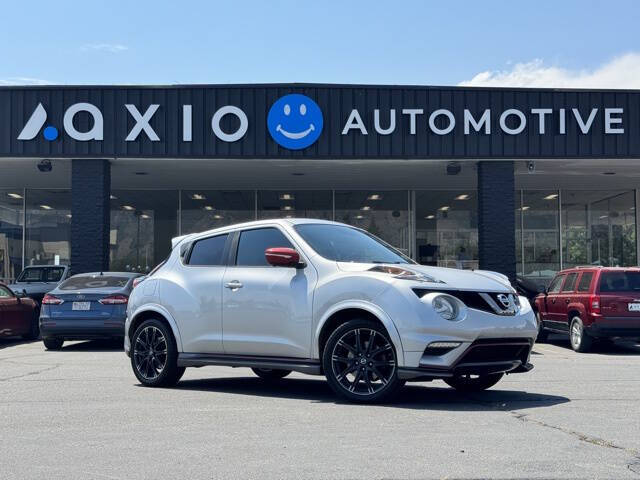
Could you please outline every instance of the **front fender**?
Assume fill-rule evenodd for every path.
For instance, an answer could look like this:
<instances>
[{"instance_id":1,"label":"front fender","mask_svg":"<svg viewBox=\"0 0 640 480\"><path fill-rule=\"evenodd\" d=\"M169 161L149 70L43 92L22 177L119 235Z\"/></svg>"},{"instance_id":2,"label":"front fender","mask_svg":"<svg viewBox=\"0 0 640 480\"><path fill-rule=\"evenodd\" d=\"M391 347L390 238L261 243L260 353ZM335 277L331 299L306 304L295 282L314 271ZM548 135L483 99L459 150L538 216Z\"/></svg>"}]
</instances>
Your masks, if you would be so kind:
<instances>
[{"instance_id":1,"label":"front fender","mask_svg":"<svg viewBox=\"0 0 640 480\"><path fill-rule=\"evenodd\" d=\"M320 333L328 320L332 315L340 311L348 309L360 309L370 313L380 320L385 327L395 347L398 358L398 366L404 366L404 353L400 336L395 325L389 316L379 307L373 303L362 300L347 300L336 304L326 311L318 323L314 332L313 353L313 358L320 358L319 349L319 343Z\"/></svg>"},{"instance_id":2,"label":"front fender","mask_svg":"<svg viewBox=\"0 0 640 480\"><path fill-rule=\"evenodd\" d=\"M144 304L139 307L130 315L128 315L125 327L125 335L129 338L129 328L132 320L141 314L147 312L154 312L163 316L168 322L172 330L174 336L176 340L176 344L178 352L182 352L183 350L181 336L176 321L169 312L169 311L159 304Z\"/></svg>"}]
</instances>

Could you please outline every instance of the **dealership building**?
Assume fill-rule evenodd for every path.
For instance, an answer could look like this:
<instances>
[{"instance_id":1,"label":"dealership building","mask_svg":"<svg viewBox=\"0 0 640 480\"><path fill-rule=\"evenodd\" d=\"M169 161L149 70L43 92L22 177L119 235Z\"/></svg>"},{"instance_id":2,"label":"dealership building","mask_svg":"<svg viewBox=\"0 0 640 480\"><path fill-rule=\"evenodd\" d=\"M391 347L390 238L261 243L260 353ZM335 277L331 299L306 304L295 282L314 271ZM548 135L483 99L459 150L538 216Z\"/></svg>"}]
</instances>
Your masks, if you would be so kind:
<instances>
[{"instance_id":1,"label":"dealership building","mask_svg":"<svg viewBox=\"0 0 640 480\"><path fill-rule=\"evenodd\" d=\"M73 271L122 270L149 271L169 253L171 237L256 219L306 217L334 220L366 229L423 264L469 269L490 269L544 283L559 269L577 265L637 266L640 174L640 91L628 91L296 84L261 85L0 87L0 281L11 281L26 265L71 263Z\"/></svg>"}]
</instances>

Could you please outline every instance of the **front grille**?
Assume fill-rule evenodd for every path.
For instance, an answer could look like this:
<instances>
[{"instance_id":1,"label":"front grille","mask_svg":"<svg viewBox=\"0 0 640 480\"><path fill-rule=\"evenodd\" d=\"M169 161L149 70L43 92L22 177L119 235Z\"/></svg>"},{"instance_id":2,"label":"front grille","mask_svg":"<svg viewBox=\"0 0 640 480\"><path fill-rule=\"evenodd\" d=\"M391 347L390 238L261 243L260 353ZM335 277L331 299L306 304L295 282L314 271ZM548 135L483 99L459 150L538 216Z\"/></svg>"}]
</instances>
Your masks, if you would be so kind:
<instances>
[{"instance_id":1,"label":"front grille","mask_svg":"<svg viewBox=\"0 0 640 480\"><path fill-rule=\"evenodd\" d=\"M525 338L503 338L499 339L487 339L475 340L457 362L458 366L464 364L491 363L512 362L519 361L523 364L527 363L529 352L532 346L530 340Z\"/></svg>"},{"instance_id":2,"label":"front grille","mask_svg":"<svg viewBox=\"0 0 640 480\"><path fill-rule=\"evenodd\" d=\"M509 293L480 292L457 290L415 288L414 291L418 297L422 297L427 294L439 292L453 296L457 298L461 301L469 308L499 315L515 315L519 306L519 301L517 296ZM504 296L509 300L510 306L505 305L499 296Z\"/></svg>"}]
</instances>

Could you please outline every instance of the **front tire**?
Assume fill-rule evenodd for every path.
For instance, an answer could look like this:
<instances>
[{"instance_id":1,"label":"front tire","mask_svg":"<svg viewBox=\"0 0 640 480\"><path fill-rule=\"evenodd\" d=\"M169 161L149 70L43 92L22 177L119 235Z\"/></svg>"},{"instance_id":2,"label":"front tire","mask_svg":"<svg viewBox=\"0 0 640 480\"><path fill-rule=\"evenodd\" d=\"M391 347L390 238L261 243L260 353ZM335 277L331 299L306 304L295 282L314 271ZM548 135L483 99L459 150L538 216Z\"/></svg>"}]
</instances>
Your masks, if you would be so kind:
<instances>
[{"instance_id":1,"label":"front tire","mask_svg":"<svg viewBox=\"0 0 640 480\"><path fill-rule=\"evenodd\" d=\"M354 319L338 327L330 336L323 351L323 367L325 375L330 386L338 395L352 402L367 403L378 402L390 399L405 382L398 378L397 355L393 344L384 328L376 322L366 319Z\"/></svg>"},{"instance_id":2,"label":"front tire","mask_svg":"<svg viewBox=\"0 0 640 480\"><path fill-rule=\"evenodd\" d=\"M593 342L593 338L585 331L584 326L580 318L576 316L572 319L569 332L571 346L574 351L581 353L585 353L591 350Z\"/></svg>"},{"instance_id":3,"label":"front tire","mask_svg":"<svg viewBox=\"0 0 640 480\"><path fill-rule=\"evenodd\" d=\"M462 375L444 379L445 383L459 391L469 393L483 391L493 386L499 382L504 374L502 373L495 373L497 374L478 375L480 376Z\"/></svg>"},{"instance_id":4,"label":"front tire","mask_svg":"<svg viewBox=\"0 0 640 480\"><path fill-rule=\"evenodd\" d=\"M59 338L53 337L44 337L43 340L44 345L47 350L59 350L63 347L64 340Z\"/></svg>"},{"instance_id":5,"label":"front tire","mask_svg":"<svg viewBox=\"0 0 640 480\"><path fill-rule=\"evenodd\" d=\"M156 319L148 319L138 326L132 338L131 345L131 363L134 373L142 385L150 387L163 387L174 386L184 374L186 368L177 366L177 349L175 340L171 331L164 323Z\"/></svg>"},{"instance_id":6,"label":"front tire","mask_svg":"<svg viewBox=\"0 0 640 480\"><path fill-rule=\"evenodd\" d=\"M548 339L548 332L549 331L545 330L544 325L539 312L536 312L536 318L538 329L538 335L537 333L536 343L546 343Z\"/></svg>"},{"instance_id":7,"label":"front tire","mask_svg":"<svg viewBox=\"0 0 640 480\"><path fill-rule=\"evenodd\" d=\"M22 338L26 340L34 340L38 339L40 335L39 322L39 313L35 310L30 325L30 331L24 334Z\"/></svg>"},{"instance_id":8,"label":"front tire","mask_svg":"<svg viewBox=\"0 0 640 480\"><path fill-rule=\"evenodd\" d=\"M291 373L291 370L270 369L266 368L251 368L256 375L264 380L271 381L276 381L281 379L287 376Z\"/></svg>"}]
</instances>

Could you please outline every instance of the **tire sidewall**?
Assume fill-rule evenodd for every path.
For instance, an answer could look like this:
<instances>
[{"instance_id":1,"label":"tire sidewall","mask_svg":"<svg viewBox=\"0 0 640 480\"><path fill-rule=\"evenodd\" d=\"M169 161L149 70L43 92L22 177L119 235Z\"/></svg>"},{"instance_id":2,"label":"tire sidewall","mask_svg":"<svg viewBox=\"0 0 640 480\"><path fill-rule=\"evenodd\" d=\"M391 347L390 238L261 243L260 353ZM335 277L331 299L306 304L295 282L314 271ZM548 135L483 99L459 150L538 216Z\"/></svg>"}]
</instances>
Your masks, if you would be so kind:
<instances>
[{"instance_id":1,"label":"tire sidewall","mask_svg":"<svg viewBox=\"0 0 640 480\"><path fill-rule=\"evenodd\" d=\"M132 338L130 356L131 366L136 377L143 385L152 387L161 386L167 386L176 383L180 378L184 372L184 368L180 369L177 365L177 359L178 355L177 350L176 343L171 330L165 323L155 319L147 319L140 324L136 329ZM141 375L136 366L134 352L136 339L144 329L151 326L157 328L161 331L166 340L167 346L167 360L164 368L160 374L154 379L148 379Z\"/></svg>"},{"instance_id":2,"label":"tire sidewall","mask_svg":"<svg viewBox=\"0 0 640 480\"><path fill-rule=\"evenodd\" d=\"M322 356L323 371L331 388L339 395L353 402L363 403L380 402L388 399L405 383L398 378L398 355L394 344L385 329L377 323L367 319L353 319L339 326L329 337L325 345ZM356 328L365 328L375 330L377 334L382 335L389 343L392 347L396 365L393 377L385 387L373 394L367 395L355 394L346 390L334 376L332 361L332 353L336 343L345 333Z\"/></svg>"},{"instance_id":3,"label":"tire sidewall","mask_svg":"<svg viewBox=\"0 0 640 480\"><path fill-rule=\"evenodd\" d=\"M577 352L583 353L587 351L591 345L590 338L585 330L584 325L581 319L577 316L572 318L569 328L569 338L570 344L573 350ZM572 332L573 332L574 325L578 325L580 329L581 333L581 340L580 344L574 344L573 336Z\"/></svg>"}]
</instances>

